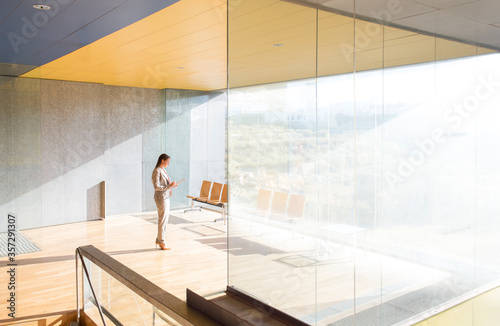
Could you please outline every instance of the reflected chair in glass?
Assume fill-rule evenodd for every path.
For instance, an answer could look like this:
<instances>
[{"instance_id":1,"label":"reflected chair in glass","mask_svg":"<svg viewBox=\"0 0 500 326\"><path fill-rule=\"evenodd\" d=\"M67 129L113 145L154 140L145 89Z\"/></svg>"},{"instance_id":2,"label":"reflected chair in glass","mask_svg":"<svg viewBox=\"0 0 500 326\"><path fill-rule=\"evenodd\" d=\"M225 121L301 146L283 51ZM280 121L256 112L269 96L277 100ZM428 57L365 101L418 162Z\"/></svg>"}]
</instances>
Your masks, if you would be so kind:
<instances>
[{"instance_id":1,"label":"reflected chair in glass","mask_svg":"<svg viewBox=\"0 0 500 326\"><path fill-rule=\"evenodd\" d=\"M303 217L305 204L305 196L302 195L292 194L291 193L288 205L287 214L287 218L292 219L298 219Z\"/></svg>"},{"instance_id":2,"label":"reflected chair in glass","mask_svg":"<svg viewBox=\"0 0 500 326\"><path fill-rule=\"evenodd\" d=\"M286 214L286 209L288 198L288 193L281 192L277 191L275 191L273 195L271 206L271 216L274 218L285 218Z\"/></svg>"},{"instance_id":3,"label":"reflected chair in glass","mask_svg":"<svg viewBox=\"0 0 500 326\"><path fill-rule=\"evenodd\" d=\"M200 195L197 197L188 195L187 198L190 198L191 202L191 209L188 209L184 211L184 213L188 211L201 211L201 208L197 207L196 209L194 206L194 201L204 201L208 200L210 194L210 190L213 183L209 181L203 180L202 185L200 191Z\"/></svg>"},{"instance_id":4,"label":"reflected chair in glass","mask_svg":"<svg viewBox=\"0 0 500 326\"><path fill-rule=\"evenodd\" d=\"M302 218L304 214L305 200L306 199L304 195L291 194L290 197L288 204L287 213L286 217L294 222L293 223L293 234L295 237L295 232L296 228L297 220Z\"/></svg>"},{"instance_id":5,"label":"reflected chair in glass","mask_svg":"<svg viewBox=\"0 0 500 326\"><path fill-rule=\"evenodd\" d=\"M256 213L260 215L265 215L267 214L269 210L272 192L268 190L259 189L256 206Z\"/></svg>"},{"instance_id":6,"label":"reflected chair in glass","mask_svg":"<svg viewBox=\"0 0 500 326\"><path fill-rule=\"evenodd\" d=\"M222 193L219 201L211 200L211 199L207 201L207 203L213 205L218 206L222 208L222 218L225 224L226 215L227 199L227 184L224 184L222 189ZM218 220L216 219L213 221L215 222Z\"/></svg>"}]
</instances>

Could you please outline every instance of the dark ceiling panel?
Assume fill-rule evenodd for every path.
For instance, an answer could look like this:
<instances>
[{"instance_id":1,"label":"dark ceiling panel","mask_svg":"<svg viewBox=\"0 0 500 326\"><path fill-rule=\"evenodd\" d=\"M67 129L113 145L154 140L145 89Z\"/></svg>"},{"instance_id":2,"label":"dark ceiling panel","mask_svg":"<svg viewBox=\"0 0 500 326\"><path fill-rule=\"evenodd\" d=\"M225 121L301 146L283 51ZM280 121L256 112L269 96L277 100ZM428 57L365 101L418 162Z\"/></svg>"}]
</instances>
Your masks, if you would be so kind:
<instances>
[{"instance_id":1,"label":"dark ceiling panel","mask_svg":"<svg viewBox=\"0 0 500 326\"><path fill-rule=\"evenodd\" d=\"M394 0L356 0L356 3L351 0L282 0L284 1L332 12L350 17L354 17L353 10L357 19L379 23L383 20L383 24L389 26L404 30L486 48L492 50L499 51L500 28L493 23L500 20L497 8L500 8L499 0Z\"/></svg>"},{"instance_id":2,"label":"dark ceiling panel","mask_svg":"<svg viewBox=\"0 0 500 326\"><path fill-rule=\"evenodd\" d=\"M42 3L51 5L52 9L47 11L36 10L32 6L36 0L13 1L2 14L3 20L0 21L0 62L39 66L50 62L131 24L169 6L180 0L150 0L146 1L122 0L55 0L43 1Z\"/></svg>"},{"instance_id":3,"label":"dark ceiling panel","mask_svg":"<svg viewBox=\"0 0 500 326\"><path fill-rule=\"evenodd\" d=\"M23 2L21 1L1 1L2 8L0 11L0 26L10 14Z\"/></svg>"}]
</instances>

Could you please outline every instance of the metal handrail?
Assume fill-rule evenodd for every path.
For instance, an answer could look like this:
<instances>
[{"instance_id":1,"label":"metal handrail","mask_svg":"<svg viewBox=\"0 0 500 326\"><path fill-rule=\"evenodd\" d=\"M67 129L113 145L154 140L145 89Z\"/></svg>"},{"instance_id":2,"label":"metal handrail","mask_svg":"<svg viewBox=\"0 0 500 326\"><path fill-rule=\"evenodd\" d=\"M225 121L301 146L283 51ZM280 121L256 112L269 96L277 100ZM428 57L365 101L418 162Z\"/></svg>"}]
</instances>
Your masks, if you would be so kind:
<instances>
[{"instance_id":1,"label":"metal handrail","mask_svg":"<svg viewBox=\"0 0 500 326\"><path fill-rule=\"evenodd\" d=\"M80 323L80 319L79 298L79 293L78 289L79 289L78 266L78 258L79 256L82 264L82 267L88 282L95 301L95 305L96 305L99 311L100 316L104 325L105 326L107 326L101 307L101 306L98 300L95 292L87 269L82 255L80 251L80 248L76 248L75 252L76 268L76 290L77 312L77 322Z\"/></svg>"},{"instance_id":2,"label":"metal handrail","mask_svg":"<svg viewBox=\"0 0 500 326\"><path fill-rule=\"evenodd\" d=\"M208 326L220 326L222 325L189 305L184 301L161 288L144 277L118 261L109 255L91 245L79 247L76 252L76 256L80 255L82 263L85 266L82 258L85 258L140 297L157 309L174 320L178 325L189 326L201 325ZM111 313L103 307L99 310L101 317L106 316L110 322L115 322ZM85 267L84 269L90 284L90 278ZM91 285L92 292L97 303L97 298ZM78 304L78 319L80 319L80 312ZM79 295L77 291L77 305ZM77 272L78 270L78 259L77 261ZM77 276L77 285L78 283L78 274ZM101 308L99 304L96 305Z\"/></svg>"}]
</instances>

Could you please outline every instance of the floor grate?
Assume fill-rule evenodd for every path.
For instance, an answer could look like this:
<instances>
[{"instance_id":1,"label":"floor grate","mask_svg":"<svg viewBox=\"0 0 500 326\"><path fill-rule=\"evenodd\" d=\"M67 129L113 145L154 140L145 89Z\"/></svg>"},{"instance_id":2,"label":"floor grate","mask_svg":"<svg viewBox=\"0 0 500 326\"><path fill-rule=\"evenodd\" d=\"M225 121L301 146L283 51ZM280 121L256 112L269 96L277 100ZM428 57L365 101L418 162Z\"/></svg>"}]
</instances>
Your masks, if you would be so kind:
<instances>
[{"instance_id":1,"label":"floor grate","mask_svg":"<svg viewBox=\"0 0 500 326\"><path fill-rule=\"evenodd\" d=\"M353 316L349 316L328 325L331 326L389 326L403 321L417 314L427 310L437 305L448 301L456 297L458 294L450 288L446 281L444 281L406 294L377 306L356 313L356 321Z\"/></svg>"},{"instance_id":2,"label":"floor grate","mask_svg":"<svg viewBox=\"0 0 500 326\"><path fill-rule=\"evenodd\" d=\"M30 253L40 251L40 249L26 237L21 233L15 230L15 250L16 256L22 254ZM0 233L0 257L8 257L8 241L9 237L7 232L3 232L5 233Z\"/></svg>"}]
</instances>

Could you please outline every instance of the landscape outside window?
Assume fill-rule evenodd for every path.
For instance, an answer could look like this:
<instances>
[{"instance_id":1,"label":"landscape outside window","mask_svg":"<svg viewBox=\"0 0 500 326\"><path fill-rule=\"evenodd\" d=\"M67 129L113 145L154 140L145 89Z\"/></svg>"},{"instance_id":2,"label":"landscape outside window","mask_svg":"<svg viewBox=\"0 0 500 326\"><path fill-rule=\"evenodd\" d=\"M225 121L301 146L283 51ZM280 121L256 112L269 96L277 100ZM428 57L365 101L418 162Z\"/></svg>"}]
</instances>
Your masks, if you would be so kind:
<instances>
[{"instance_id":1,"label":"landscape outside window","mask_svg":"<svg viewBox=\"0 0 500 326\"><path fill-rule=\"evenodd\" d=\"M500 226L497 218L500 208L496 200L500 194L499 150L500 134L497 127L500 117L496 109L500 103L500 57L495 53L342 74L228 89L228 178L230 186L230 216L234 216L229 225L229 284L249 293L273 306L307 322L319 325L343 325L357 314L356 325L370 324L375 318L388 325L423 313L497 280L500 275L500 262L496 256ZM304 216L297 218L257 210L260 189L305 196Z\"/></svg>"}]
</instances>

